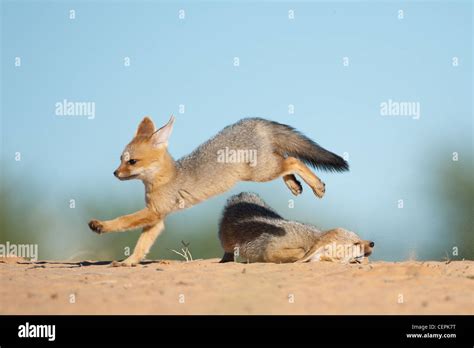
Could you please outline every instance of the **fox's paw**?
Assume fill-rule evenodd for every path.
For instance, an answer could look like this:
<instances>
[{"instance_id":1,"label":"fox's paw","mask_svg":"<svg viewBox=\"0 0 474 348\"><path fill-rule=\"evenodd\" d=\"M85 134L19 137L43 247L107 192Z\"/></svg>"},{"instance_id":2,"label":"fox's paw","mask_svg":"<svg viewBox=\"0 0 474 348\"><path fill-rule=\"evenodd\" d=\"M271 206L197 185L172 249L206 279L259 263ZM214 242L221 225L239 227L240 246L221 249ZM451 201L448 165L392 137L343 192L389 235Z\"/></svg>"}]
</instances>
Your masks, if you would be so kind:
<instances>
[{"instance_id":1,"label":"fox's paw","mask_svg":"<svg viewBox=\"0 0 474 348\"><path fill-rule=\"evenodd\" d=\"M99 234L103 233L104 231L104 225L100 221L93 219L95 220L91 220L88 224L90 229L95 232Z\"/></svg>"},{"instance_id":2,"label":"fox's paw","mask_svg":"<svg viewBox=\"0 0 474 348\"><path fill-rule=\"evenodd\" d=\"M292 193L292 194L296 196L302 193L303 189L303 188L301 184L296 178L294 175L287 175L283 177L285 183Z\"/></svg>"},{"instance_id":3,"label":"fox's paw","mask_svg":"<svg viewBox=\"0 0 474 348\"><path fill-rule=\"evenodd\" d=\"M292 180L294 181L288 181L287 183L289 188L293 195L297 196L298 195L302 193L303 189L303 188L300 182L296 180Z\"/></svg>"},{"instance_id":4,"label":"fox's paw","mask_svg":"<svg viewBox=\"0 0 474 348\"><path fill-rule=\"evenodd\" d=\"M113 267L136 267L139 262L140 261L133 260L129 260L129 258L126 259L122 261L113 261L111 265Z\"/></svg>"},{"instance_id":5,"label":"fox's paw","mask_svg":"<svg viewBox=\"0 0 474 348\"><path fill-rule=\"evenodd\" d=\"M325 192L325 183L321 181L320 180L314 188L313 186L313 191L316 196L320 198L322 198L324 196Z\"/></svg>"}]
</instances>

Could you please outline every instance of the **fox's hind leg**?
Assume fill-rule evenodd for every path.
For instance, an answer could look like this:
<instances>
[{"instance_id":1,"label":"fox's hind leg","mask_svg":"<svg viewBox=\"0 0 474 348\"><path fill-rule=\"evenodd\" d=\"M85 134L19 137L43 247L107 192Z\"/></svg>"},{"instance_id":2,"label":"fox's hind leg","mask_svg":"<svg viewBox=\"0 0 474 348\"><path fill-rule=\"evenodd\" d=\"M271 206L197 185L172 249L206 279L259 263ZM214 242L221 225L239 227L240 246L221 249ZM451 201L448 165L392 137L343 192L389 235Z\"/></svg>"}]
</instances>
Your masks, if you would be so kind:
<instances>
[{"instance_id":1,"label":"fox's hind leg","mask_svg":"<svg viewBox=\"0 0 474 348\"><path fill-rule=\"evenodd\" d=\"M284 181L287 186L295 196L301 194L303 189L301 184L292 173L288 175L284 175L283 178Z\"/></svg>"},{"instance_id":2,"label":"fox's hind leg","mask_svg":"<svg viewBox=\"0 0 474 348\"><path fill-rule=\"evenodd\" d=\"M312 189L316 196L322 198L325 192L325 184L306 166L303 162L296 158L292 157L288 157L283 160L283 170L282 174L286 183L285 177L291 174L296 174L300 176Z\"/></svg>"},{"instance_id":3,"label":"fox's hind leg","mask_svg":"<svg viewBox=\"0 0 474 348\"><path fill-rule=\"evenodd\" d=\"M272 250L267 252L265 258L265 262L280 263L288 263L295 262L303 258L305 254L305 250L302 248L277 248L279 249Z\"/></svg>"}]
</instances>

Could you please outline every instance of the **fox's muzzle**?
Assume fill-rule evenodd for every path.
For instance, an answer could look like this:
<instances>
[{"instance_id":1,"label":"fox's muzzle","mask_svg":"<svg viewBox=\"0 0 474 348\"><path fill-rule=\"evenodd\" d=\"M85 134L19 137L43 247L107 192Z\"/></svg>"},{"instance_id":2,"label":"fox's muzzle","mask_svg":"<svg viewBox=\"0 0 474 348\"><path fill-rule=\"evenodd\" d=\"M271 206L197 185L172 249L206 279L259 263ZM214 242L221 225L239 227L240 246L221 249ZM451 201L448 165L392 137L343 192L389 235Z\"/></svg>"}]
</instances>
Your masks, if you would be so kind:
<instances>
[{"instance_id":1,"label":"fox's muzzle","mask_svg":"<svg viewBox=\"0 0 474 348\"><path fill-rule=\"evenodd\" d=\"M118 178L118 179L122 181L127 180L129 180L137 178L140 175L136 174L129 175L127 176L123 176L119 174L121 173L118 169L113 172L114 176Z\"/></svg>"},{"instance_id":2,"label":"fox's muzzle","mask_svg":"<svg viewBox=\"0 0 474 348\"><path fill-rule=\"evenodd\" d=\"M368 256L372 254L372 250L375 245L376 244L372 241L367 241L364 247L364 256Z\"/></svg>"}]
</instances>

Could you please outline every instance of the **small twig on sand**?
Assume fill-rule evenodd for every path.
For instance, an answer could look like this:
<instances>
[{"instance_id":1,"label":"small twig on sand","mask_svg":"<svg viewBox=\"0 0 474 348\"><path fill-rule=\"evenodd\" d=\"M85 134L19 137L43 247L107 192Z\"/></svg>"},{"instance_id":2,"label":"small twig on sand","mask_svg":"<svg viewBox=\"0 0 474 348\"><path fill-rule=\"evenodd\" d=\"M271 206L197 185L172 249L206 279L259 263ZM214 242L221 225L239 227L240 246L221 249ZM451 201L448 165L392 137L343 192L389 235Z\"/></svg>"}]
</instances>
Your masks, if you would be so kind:
<instances>
[{"instance_id":1,"label":"small twig on sand","mask_svg":"<svg viewBox=\"0 0 474 348\"><path fill-rule=\"evenodd\" d=\"M182 245L184 246L181 250L181 252L179 252L173 249L167 249L179 255L185 259L187 261L185 262L192 261L193 261L193 258L191 253L188 247L190 244L183 241L181 241Z\"/></svg>"},{"instance_id":2,"label":"small twig on sand","mask_svg":"<svg viewBox=\"0 0 474 348\"><path fill-rule=\"evenodd\" d=\"M445 264L448 264L452 261L449 257L449 255L447 251L446 250L446 255L444 259L445 260Z\"/></svg>"}]
</instances>

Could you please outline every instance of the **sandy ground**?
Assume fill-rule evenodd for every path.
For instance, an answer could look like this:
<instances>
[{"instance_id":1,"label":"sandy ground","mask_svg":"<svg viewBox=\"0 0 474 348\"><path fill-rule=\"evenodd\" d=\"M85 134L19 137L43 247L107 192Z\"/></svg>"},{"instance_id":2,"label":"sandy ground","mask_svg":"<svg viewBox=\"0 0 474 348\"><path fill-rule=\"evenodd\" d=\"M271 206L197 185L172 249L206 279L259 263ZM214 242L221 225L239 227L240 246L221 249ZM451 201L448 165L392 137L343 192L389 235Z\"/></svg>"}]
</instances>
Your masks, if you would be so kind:
<instances>
[{"instance_id":1,"label":"sandy ground","mask_svg":"<svg viewBox=\"0 0 474 348\"><path fill-rule=\"evenodd\" d=\"M109 262L95 262L91 261L73 262L46 261L33 263L20 259L0 259L0 313L5 314L474 314L474 261L432 262L373 262L361 265L345 265L327 262L296 264L219 264L217 259L191 261L193 262L163 261L147 262L132 268L111 267Z\"/></svg>"}]
</instances>

